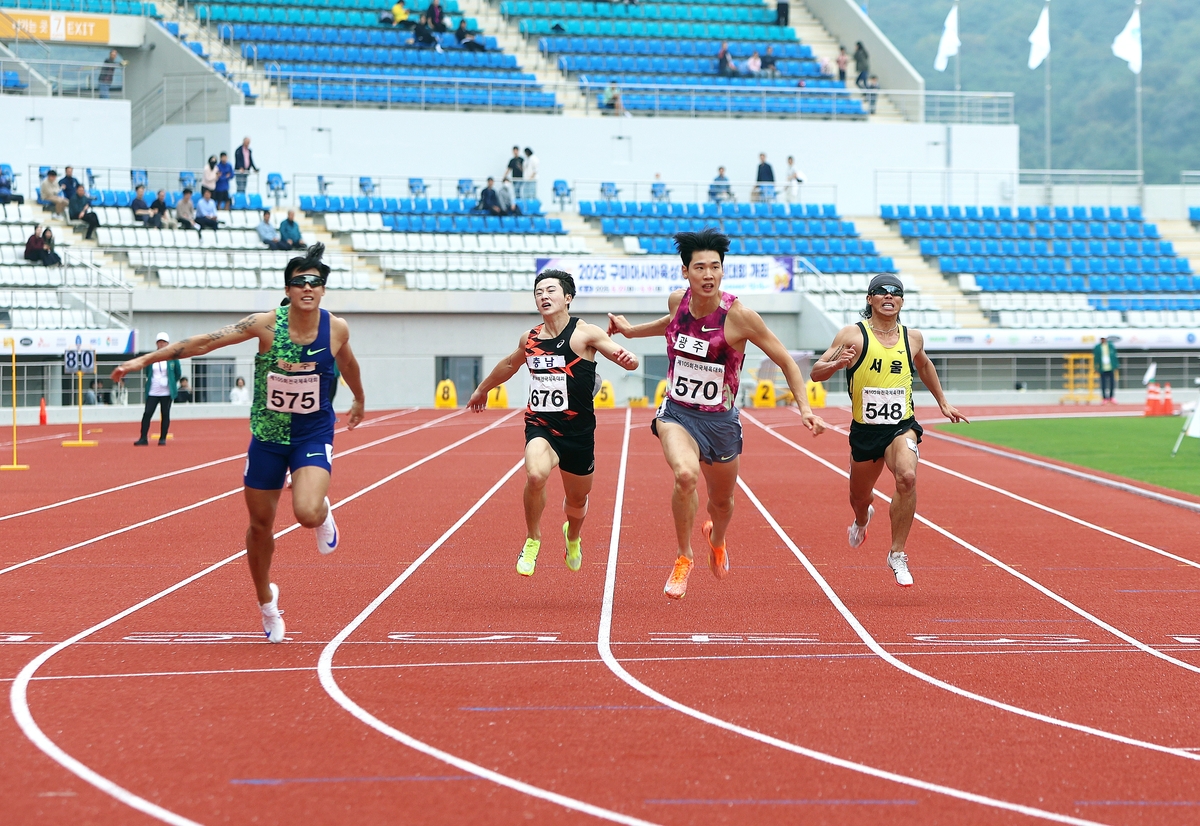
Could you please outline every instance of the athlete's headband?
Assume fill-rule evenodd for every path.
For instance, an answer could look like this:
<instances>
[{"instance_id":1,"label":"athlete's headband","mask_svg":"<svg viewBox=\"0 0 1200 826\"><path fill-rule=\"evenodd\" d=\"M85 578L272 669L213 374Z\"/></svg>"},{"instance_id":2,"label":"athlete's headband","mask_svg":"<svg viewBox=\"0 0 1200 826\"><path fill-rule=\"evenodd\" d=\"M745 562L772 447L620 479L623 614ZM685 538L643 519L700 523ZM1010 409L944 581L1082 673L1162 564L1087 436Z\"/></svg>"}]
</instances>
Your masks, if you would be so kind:
<instances>
[{"instance_id":1,"label":"athlete's headband","mask_svg":"<svg viewBox=\"0 0 1200 826\"><path fill-rule=\"evenodd\" d=\"M878 287L885 286L891 286L899 289L903 291L904 287L903 283L897 275L886 273L882 273L873 277L870 282L866 293L870 294L875 291Z\"/></svg>"}]
</instances>

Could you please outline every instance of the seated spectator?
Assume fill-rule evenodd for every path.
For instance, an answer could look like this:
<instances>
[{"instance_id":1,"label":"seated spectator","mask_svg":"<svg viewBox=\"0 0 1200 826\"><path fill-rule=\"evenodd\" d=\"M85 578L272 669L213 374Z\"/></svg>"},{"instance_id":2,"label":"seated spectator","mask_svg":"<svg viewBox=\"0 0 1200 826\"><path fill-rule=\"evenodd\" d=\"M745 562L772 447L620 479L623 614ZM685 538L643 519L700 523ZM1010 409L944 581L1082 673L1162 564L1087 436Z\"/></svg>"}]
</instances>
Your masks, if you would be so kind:
<instances>
[{"instance_id":1,"label":"seated spectator","mask_svg":"<svg viewBox=\"0 0 1200 826\"><path fill-rule=\"evenodd\" d=\"M620 91L615 82L611 82L606 90L602 93L601 104L601 109L611 110L614 114L619 115L624 114L623 104Z\"/></svg>"},{"instance_id":2,"label":"seated spectator","mask_svg":"<svg viewBox=\"0 0 1200 826\"><path fill-rule=\"evenodd\" d=\"M20 204L24 204L24 196L12 193L12 188L14 184L12 177L8 175L5 171L0 170L0 204L15 203Z\"/></svg>"},{"instance_id":3,"label":"seated spectator","mask_svg":"<svg viewBox=\"0 0 1200 826\"><path fill-rule=\"evenodd\" d=\"M773 46L769 45L761 59L761 68L763 73L774 78L778 75L777 63L778 59L773 50Z\"/></svg>"},{"instance_id":4,"label":"seated spectator","mask_svg":"<svg viewBox=\"0 0 1200 826\"><path fill-rule=\"evenodd\" d=\"M256 228L257 233L262 241L269 249L276 250L280 250L293 249L290 245L281 240L279 231L270 223L270 211L264 211L262 214L262 220Z\"/></svg>"},{"instance_id":5,"label":"seated spectator","mask_svg":"<svg viewBox=\"0 0 1200 826\"><path fill-rule=\"evenodd\" d=\"M479 201L476 209L485 213L499 216L504 214L499 197L494 187L494 178L490 177L487 180L486 185L481 192Z\"/></svg>"},{"instance_id":6,"label":"seated spectator","mask_svg":"<svg viewBox=\"0 0 1200 826\"><path fill-rule=\"evenodd\" d=\"M177 393L172 403L190 403L194 401L190 387L189 379L185 377L181 377L178 381Z\"/></svg>"},{"instance_id":7,"label":"seated spectator","mask_svg":"<svg viewBox=\"0 0 1200 826\"><path fill-rule=\"evenodd\" d=\"M140 222L147 226L152 226L161 228L161 222L157 223L154 222L155 216L144 197L145 191L144 185L138 185L135 189L135 196L130 203L130 208L133 214L135 220Z\"/></svg>"},{"instance_id":8,"label":"seated spectator","mask_svg":"<svg viewBox=\"0 0 1200 826\"><path fill-rule=\"evenodd\" d=\"M80 183L73 175L73 167L67 166L65 169L65 175L59 179L59 185L62 196L68 199L73 195L77 187Z\"/></svg>"},{"instance_id":9,"label":"seated spectator","mask_svg":"<svg viewBox=\"0 0 1200 826\"><path fill-rule=\"evenodd\" d=\"M165 190L159 190L157 191L155 200L150 204L150 210L152 214L151 224L163 228L174 228L176 223L170 213L165 200Z\"/></svg>"},{"instance_id":10,"label":"seated spectator","mask_svg":"<svg viewBox=\"0 0 1200 826\"><path fill-rule=\"evenodd\" d=\"M185 188L182 192L181 198L176 207L176 219L180 227L187 229L199 228L196 222L196 208L193 198L193 190L189 188Z\"/></svg>"},{"instance_id":11,"label":"seated spectator","mask_svg":"<svg viewBox=\"0 0 1200 826\"><path fill-rule=\"evenodd\" d=\"M486 51L486 47L475 40L475 35L471 33L467 30L467 23L465 18L460 19L459 25L455 32L455 38L463 49L468 51L479 52Z\"/></svg>"},{"instance_id":12,"label":"seated spectator","mask_svg":"<svg viewBox=\"0 0 1200 826\"><path fill-rule=\"evenodd\" d=\"M112 404L112 398L111 394L103 389L103 382L98 379L91 381L88 389L84 393L83 403L86 405L108 404Z\"/></svg>"},{"instance_id":13,"label":"seated spectator","mask_svg":"<svg viewBox=\"0 0 1200 826\"><path fill-rule=\"evenodd\" d=\"M88 228L84 239L91 239L100 224L98 216L91 209L91 200L85 193L84 186L81 184L76 187L75 194L69 201L69 219L80 221L86 224Z\"/></svg>"},{"instance_id":14,"label":"seated spectator","mask_svg":"<svg viewBox=\"0 0 1200 826\"><path fill-rule=\"evenodd\" d=\"M279 230L279 236L286 249L305 249L305 244L303 243L301 231L295 219L295 214L294 210L288 210L287 217L280 225Z\"/></svg>"},{"instance_id":15,"label":"seated spectator","mask_svg":"<svg viewBox=\"0 0 1200 826\"><path fill-rule=\"evenodd\" d=\"M44 263L44 244L41 232L41 225L35 226L32 234L27 240L24 253L24 259L36 263Z\"/></svg>"},{"instance_id":16,"label":"seated spectator","mask_svg":"<svg viewBox=\"0 0 1200 826\"><path fill-rule=\"evenodd\" d=\"M745 69L748 74L753 75L759 74L762 70L762 61L757 51L754 51L745 64Z\"/></svg>"},{"instance_id":17,"label":"seated spectator","mask_svg":"<svg viewBox=\"0 0 1200 826\"><path fill-rule=\"evenodd\" d=\"M502 212L501 215L520 215L521 213L519 208L515 202L513 191L507 182L502 182L501 188L497 191L497 195Z\"/></svg>"},{"instance_id":18,"label":"seated spectator","mask_svg":"<svg viewBox=\"0 0 1200 826\"><path fill-rule=\"evenodd\" d=\"M395 27L406 28L412 28L413 22L410 14L405 5L404 0L398 0L391 9L390 19L389 24Z\"/></svg>"},{"instance_id":19,"label":"seated spectator","mask_svg":"<svg viewBox=\"0 0 1200 826\"><path fill-rule=\"evenodd\" d=\"M55 251L55 243L52 231L48 226L42 232L43 255L42 262L45 266L60 266L62 261Z\"/></svg>"},{"instance_id":20,"label":"seated spectator","mask_svg":"<svg viewBox=\"0 0 1200 826\"><path fill-rule=\"evenodd\" d=\"M40 200L50 206L55 213L61 216L67 211L69 200L62 196L58 183L56 169L48 171L39 188Z\"/></svg>"},{"instance_id":21,"label":"seated spectator","mask_svg":"<svg viewBox=\"0 0 1200 826\"><path fill-rule=\"evenodd\" d=\"M716 57L716 70L718 75L725 76L730 76L736 74L737 70L728 46L728 42L722 42Z\"/></svg>"},{"instance_id":22,"label":"seated spectator","mask_svg":"<svg viewBox=\"0 0 1200 826\"><path fill-rule=\"evenodd\" d=\"M414 39L414 45L418 47L426 47L433 46L437 51L441 52L441 47L437 39L433 33L433 29L429 24L427 16L423 15L413 27Z\"/></svg>"},{"instance_id":23,"label":"seated spectator","mask_svg":"<svg viewBox=\"0 0 1200 826\"><path fill-rule=\"evenodd\" d=\"M206 228L214 230L218 228L219 223L217 219L217 206L213 196L213 192L208 190L204 190L201 200L195 205L196 223L201 229Z\"/></svg>"},{"instance_id":24,"label":"seated spectator","mask_svg":"<svg viewBox=\"0 0 1200 826\"><path fill-rule=\"evenodd\" d=\"M236 377L235 386L230 390L229 397L229 402L233 404L250 404L251 401L250 392L243 377Z\"/></svg>"},{"instance_id":25,"label":"seated spectator","mask_svg":"<svg viewBox=\"0 0 1200 826\"><path fill-rule=\"evenodd\" d=\"M708 196L710 200L718 202L732 200L732 190L725 173L725 167L718 167L718 173L711 184L708 192Z\"/></svg>"}]
</instances>

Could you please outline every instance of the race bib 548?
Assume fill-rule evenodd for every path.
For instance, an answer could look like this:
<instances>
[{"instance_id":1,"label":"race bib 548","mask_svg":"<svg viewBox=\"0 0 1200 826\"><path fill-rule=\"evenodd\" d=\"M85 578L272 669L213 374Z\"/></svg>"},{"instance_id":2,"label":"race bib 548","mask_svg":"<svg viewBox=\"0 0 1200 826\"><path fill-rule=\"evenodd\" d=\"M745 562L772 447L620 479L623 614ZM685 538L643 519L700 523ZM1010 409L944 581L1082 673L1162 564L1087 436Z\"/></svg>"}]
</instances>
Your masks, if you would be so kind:
<instances>
[{"instance_id":1,"label":"race bib 548","mask_svg":"<svg viewBox=\"0 0 1200 826\"><path fill-rule=\"evenodd\" d=\"M905 417L907 405L907 390L903 387L886 388L874 387L864 387L862 391L862 414L863 422L867 424L894 424L902 421Z\"/></svg>"}]
</instances>

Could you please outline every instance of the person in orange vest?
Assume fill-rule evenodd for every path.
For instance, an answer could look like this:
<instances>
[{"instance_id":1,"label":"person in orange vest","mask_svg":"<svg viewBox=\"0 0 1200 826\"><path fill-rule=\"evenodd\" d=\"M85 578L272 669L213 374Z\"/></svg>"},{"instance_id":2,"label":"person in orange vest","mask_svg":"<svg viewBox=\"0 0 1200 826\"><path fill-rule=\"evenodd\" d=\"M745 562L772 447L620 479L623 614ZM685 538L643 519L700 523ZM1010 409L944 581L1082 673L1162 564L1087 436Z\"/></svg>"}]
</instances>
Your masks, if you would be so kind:
<instances>
[{"instance_id":1,"label":"person in orange vest","mask_svg":"<svg viewBox=\"0 0 1200 826\"><path fill-rule=\"evenodd\" d=\"M1093 349L1093 367L1100 374L1102 398L1102 404L1115 404L1115 373L1119 368L1119 357L1113 343L1109 341L1107 337L1102 337L1099 344Z\"/></svg>"}]
</instances>

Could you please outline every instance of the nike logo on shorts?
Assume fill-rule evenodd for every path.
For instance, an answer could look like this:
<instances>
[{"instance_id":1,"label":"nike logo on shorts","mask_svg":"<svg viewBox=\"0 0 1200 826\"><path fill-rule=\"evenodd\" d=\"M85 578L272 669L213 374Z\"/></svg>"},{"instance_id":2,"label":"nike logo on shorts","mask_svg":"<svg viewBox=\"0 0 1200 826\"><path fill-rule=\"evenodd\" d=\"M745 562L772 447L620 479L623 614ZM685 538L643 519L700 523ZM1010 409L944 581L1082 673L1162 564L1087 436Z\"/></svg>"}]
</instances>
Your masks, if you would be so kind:
<instances>
[{"instance_id":1,"label":"nike logo on shorts","mask_svg":"<svg viewBox=\"0 0 1200 826\"><path fill-rule=\"evenodd\" d=\"M731 460L737 454L732 454L728 456L724 456L720 457L719 461L724 462Z\"/></svg>"},{"instance_id":2,"label":"nike logo on shorts","mask_svg":"<svg viewBox=\"0 0 1200 826\"><path fill-rule=\"evenodd\" d=\"M320 452L316 452L318 453L307 453L306 456L307 457L321 456L324 455Z\"/></svg>"},{"instance_id":3,"label":"nike logo on shorts","mask_svg":"<svg viewBox=\"0 0 1200 826\"><path fill-rule=\"evenodd\" d=\"M307 352L307 355L310 356L320 353L328 348L320 348L316 350L309 349Z\"/></svg>"}]
</instances>

